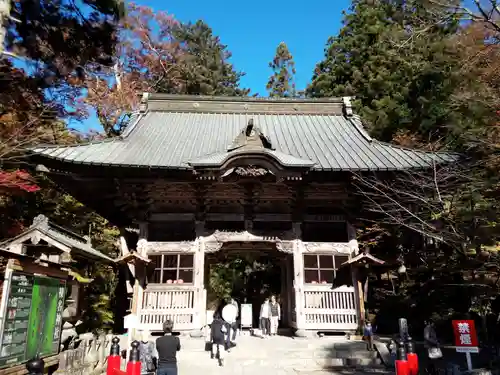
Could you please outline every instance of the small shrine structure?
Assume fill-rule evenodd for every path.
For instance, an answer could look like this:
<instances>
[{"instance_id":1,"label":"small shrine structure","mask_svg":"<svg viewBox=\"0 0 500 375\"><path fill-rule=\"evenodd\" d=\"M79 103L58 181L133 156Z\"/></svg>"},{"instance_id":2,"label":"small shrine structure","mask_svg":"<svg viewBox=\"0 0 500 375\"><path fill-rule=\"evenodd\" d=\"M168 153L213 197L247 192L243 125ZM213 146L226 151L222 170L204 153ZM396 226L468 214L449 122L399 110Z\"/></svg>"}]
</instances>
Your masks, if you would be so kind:
<instances>
[{"instance_id":1,"label":"small shrine structure","mask_svg":"<svg viewBox=\"0 0 500 375\"><path fill-rule=\"evenodd\" d=\"M38 356L45 359L45 364L48 368L60 362L58 356L62 342L69 336L77 335L72 325L80 318L80 303L83 296L81 284L91 282L78 274L73 265L76 260L82 261L114 263L113 259L94 249L88 239L50 222L46 216L39 215L33 219L32 225L16 237L0 242L0 268L3 274L1 281L0 312L0 374L22 374L27 373L24 363Z\"/></svg>"},{"instance_id":2,"label":"small shrine structure","mask_svg":"<svg viewBox=\"0 0 500 375\"><path fill-rule=\"evenodd\" d=\"M178 331L199 331L206 323L208 277L212 253L234 251L272 253L281 266L281 294L283 322L297 331L355 331L362 320L363 298L356 271L341 285L335 282L338 268L360 254L353 221L360 215L358 198L352 185L353 173L379 173L387 176L401 170L430 167L451 161L451 156L403 148L372 139L364 129L360 118L353 113L349 98L305 99L285 99L183 96L159 94L144 94L139 111L133 114L124 133L115 138L71 146L41 146L32 150L31 160L52 179L77 199L121 228L123 259L129 261L133 284L131 310L138 318L137 328L160 332L164 319L172 319ZM137 234L126 228L138 228Z\"/></svg>"}]
</instances>

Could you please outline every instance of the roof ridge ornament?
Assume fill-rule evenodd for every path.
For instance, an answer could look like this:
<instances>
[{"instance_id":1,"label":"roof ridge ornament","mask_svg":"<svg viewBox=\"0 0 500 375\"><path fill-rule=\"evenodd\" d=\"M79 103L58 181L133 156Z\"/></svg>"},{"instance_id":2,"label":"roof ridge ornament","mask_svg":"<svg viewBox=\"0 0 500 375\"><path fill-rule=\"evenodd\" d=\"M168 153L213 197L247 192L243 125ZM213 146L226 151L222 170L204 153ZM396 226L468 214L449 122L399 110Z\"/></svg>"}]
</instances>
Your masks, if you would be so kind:
<instances>
[{"instance_id":1,"label":"roof ridge ornament","mask_svg":"<svg viewBox=\"0 0 500 375\"><path fill-rule=\"evenodd\" d=\"M30 228L37 228L44 229L48 229L49 225L49 219L44 215L43 214L39 214L34 218Z\"/></svg>"},{"instance_id":2,"label":"roof ridge ornament","mask_svg":"<svg viewBox=\"0 0 500 375\"><path fill-rule=\"evenodd\" d=\"M352 100L355 98L350 96L345 96L341 99L343 99L344 113L346 117L352 117L354 114L351 101Z\"/></svg>"},{"instance_id":3,"label":"roof ridge ornament","mask_svg":"<svg viewBox=\"0 0 500 375\"><path fill-rule=\"evenodd\" d=\"M245 149L250 150L256 150L265 149L274 150L271 142L269 138L264 135L262 131L258 127L254 125L254 119L250 118L247 123L246 127L240 132L234 140L232 144L227 151L229 152L237 150L241 150Z\"/></svg>"},{"instance_id":4,"label":"roof ridge ornament","mask_svg":"<svg viewBox=\"0 0 500 375\"><path fill-rule=\"evenodd\" d=\"M254 124L253 119L252 117L251 119L249 119L245 132L247 137L250 137L252 133L253 128Z\"/></svg>"}]
</instances>

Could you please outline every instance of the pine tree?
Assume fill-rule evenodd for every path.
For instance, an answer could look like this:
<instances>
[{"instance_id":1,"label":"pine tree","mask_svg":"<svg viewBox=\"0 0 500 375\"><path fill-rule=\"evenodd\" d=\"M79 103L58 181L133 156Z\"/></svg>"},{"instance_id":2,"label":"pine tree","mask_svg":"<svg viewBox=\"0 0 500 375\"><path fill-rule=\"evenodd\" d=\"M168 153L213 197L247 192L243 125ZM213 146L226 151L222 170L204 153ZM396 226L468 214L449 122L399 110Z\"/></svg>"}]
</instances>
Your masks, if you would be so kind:
<instances>
[{"instance_id":1,"label":"pine tree","mask_svg":"<svg viewBox=\"0 0 500 375\"><path fill-rule=\"evenodd\" d=\"M459 73L459 52L451 38L456 34L458 24L449 14L447 18L442 14L445 10L428 9L421 1L413 0L402 1L390 0L371 1L355 0L350 13L345 16L344 25L338 36L329 38L325 51L325 59L316 66L311 85L307 88L307 94L312 97L337 96L355 96L356 109L366 122L371 133L380 139L391 140L398 130L405 129L427 136L431 133L437 136L443 136L453 130L450 126L460 122L449 103L456 88L463 79Z\"/></svg>"},{"instance_id":2,"label":"pine tree","mask_svg":"<svg viewBox=\"0 0 500 375\"><path fill-rule=\"evenodd\" d=\"M200 95L245 96L249 93L248 89L239 88L240 80L245 73L237 71L229 61L231 54L227 49L226 45L222 44L219 37L214 35L212 29L202 21L200 20L195 23L180 24L173 32L174 40L180 44L183 51L187 57L180 62L181 66L179 81L183 82L180 88L162 87L157 88L159 92L172 92L185 94Z\"/></svg>"},{"instance_id":3,"label":"pine tree","mask_svg":"<svg viewBox=\"0 0 500 375\"><path fill-rule=\"evenodd\" d=\"M273 75L270 77L266 87L269 92L269 97L295 97L296 95L294 76L296 72L293 57L285 43L281 41L276 50L276 54L272 61L269 63L269 67L273 70Z\"/></svg>"}]
</instances>

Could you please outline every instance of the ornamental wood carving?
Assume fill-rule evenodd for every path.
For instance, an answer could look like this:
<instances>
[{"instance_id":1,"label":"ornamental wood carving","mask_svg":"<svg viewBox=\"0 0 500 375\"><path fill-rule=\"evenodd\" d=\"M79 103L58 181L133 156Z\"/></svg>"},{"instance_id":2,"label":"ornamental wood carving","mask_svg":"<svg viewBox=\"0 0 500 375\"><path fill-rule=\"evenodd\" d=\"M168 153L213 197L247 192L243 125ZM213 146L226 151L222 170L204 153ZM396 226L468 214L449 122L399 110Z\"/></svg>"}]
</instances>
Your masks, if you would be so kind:
<instances>
[{"instance_id":1,"label":"ornamental wood carving","mask_svg":"<svg viewBox=\"0 0 500 375\"><path fill-rule=\"evenodd\" d=\"M214 253L220 251L223 245L223 243L215 242L209 242L205 243L205 253Z\"/></svg>"},{"instance_id":2,"label":"ornamental wood carving","mask_svg":"<svg viewBox=\"0 0 500 375\"><path fill-rule=\"evenodd\" d=\"M266 168L259 167L252 165L248 165L250 166L238 167L234 168L234 173L240 176L247 177L257 177L264 176L270 173Z\"/></svg>"},{"instance_id":3,"label":"ornamental wood carving","mask_svg":"<svg viewBox=\"0 0 500 375\"><path fill-rule=\"evenodd\" d=\"M33 220L33 222L30 228L36 227L42 229L48 230L49 228L49 221L47 217L41 214L38 214Z\"/></svg>"},{"instance_id":4,"label":"ornamental wood carving","mask_svg":"<svg viewBox=\"0 0 500 375\"><path fill-rule=\"evenodd\" d=\"M305 252L309 252L314 253L318 252L337 253L341 253L347 255L353 253L353 249L349 245L349 243L344 243L322 242L303 242L304 247L303 248Z\"/></svg>"},{"instance_id":5,"label":"ornamental wood carving","mask_svg":"<svg viewBox=\"0 0 500 375\"><path fill-rule=\"evenodd\" d=\"M142 254L149 254L158 252L187 253L192 253L197 251L199 244L195 241L169 242L151 242L144 239L140 239L137 244L137 251Z\"/></svg>"},{"instance_id":6,"label":"ornamental wood carving","mask_svg":"<svg viewBox=\"0 0 500 375\"><path fill-rule=\"evenodd\" d=\"M278 251L283 252L288 254L292 254L294 250L294 246L293 242L289 241L282 241L284 242L276 243L276 247Z\"/></svg>"},{"instance_id":7,"label":"ornamental wood carving","mask_svg":"<svg viewBox=\"0 0 500 375\"><path fill-rule=\"evenodd\" d=\"M292 254L294 249L293 242L291 241L282 241L278 242L275 242L276 250L283 253ZM224 243L222 242L209 242L205 243L205 253L214 253L220 251L224 245Z\"/></svg>"},{"instance_id":8,"label":"ornamental wood carving","mask_svg":"<svg viewBox=\"0 0 500 375\"><path fill-rule=\"evenodd\" d=\"M276 232L266 231L263 235L258 234L247 231L221 231L217 230L210 235L204 238L205 243L212 242L253 242L258 241L273 242L277 242L289 240L295 239L294 238L293 230L281 232Z\"/></svg>"},{"instance_id":9,"label":"ornamental wood carving","mask_svg":"<svg viewBox=\"0 0 500 375\"><path fill-rule=\"evenodd\" d=\"M287 240L289 239L293 239L293 232L291 231L285 233L280 236L267 235L259 236L247 231L232 232L220 231L216 231L209 236L208 236L203 239L205 246L205 253L211 253L220 251L224 244L230 242L267 242L276 244L277 251L288 253L293 252L293 242Z\"/></svg>"}]
</instances>

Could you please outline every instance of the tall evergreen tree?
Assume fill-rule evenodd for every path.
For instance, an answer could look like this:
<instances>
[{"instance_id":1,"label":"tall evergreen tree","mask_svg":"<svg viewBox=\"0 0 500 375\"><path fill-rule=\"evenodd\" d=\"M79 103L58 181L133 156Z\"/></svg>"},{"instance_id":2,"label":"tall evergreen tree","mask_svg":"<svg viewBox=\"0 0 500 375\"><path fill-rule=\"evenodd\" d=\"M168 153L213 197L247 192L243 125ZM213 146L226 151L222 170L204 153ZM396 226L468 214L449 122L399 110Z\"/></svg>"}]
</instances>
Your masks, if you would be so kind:
<instances>
[{"instance_id":1,"label":"tall evergreen tree","mask_svg":"<svg viewBox=\"0 0 500 375\"><path fill-rule=\"evenodd\" d=\"M273 70L273 75L270 77L266 87L269 92L269 97L292 97L296 96L295 83L294 76L296 72L293 57L285 43L281 41L276 50L276 54L272 61L269 63L269 67Z\"/></svg>"},{"instance_id":2,"label":"tall evergreen tree","mask_svg":"<svg viewBox=\"0 0 500 375\"><path fill-rule=\"evenodd\" d=\"M227 46L221 43L220 38L214 35L212 30L207 24L200 20L195 23L191 23L181 24L173 30L173 36L175 41L179 43L185 55L185 57L181 63L180 75L178 80L182 84L174 88L170 87L159 87L158 92L172 92L197 95L247 96L250 90L239 88L240 80L244 75L244 72L237 71L229 61L231 57L231 52L227 50Z\"/></svg>"},{"instance_id":3,"label":"tall evergreen tree","mask_svg":"<svg viewBox=\"0 0 500 375\"><path fill-rule=\"evenodd\" d=\"M459 52L450 37L455 35L458 24L451 15L442 14L447 9L437 8L429 9L423 2L415 0L400 1L392 0L367 1L363 0L354 0L350 13L344 17L344 26L338 35L328 40L325 57L316 67L311 84L306 91L311 97L354 95L358 112L365 120L371 133L380 138L390 141L398 130L405 129L427 136L432 133L440 137L458 129L455 125L460 123L459 115L449 104L455 89L464 78L459 72Z\"/></svg>"}]
</instances>

